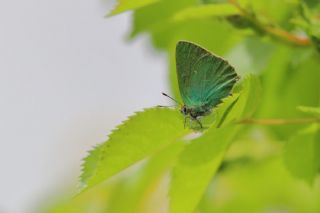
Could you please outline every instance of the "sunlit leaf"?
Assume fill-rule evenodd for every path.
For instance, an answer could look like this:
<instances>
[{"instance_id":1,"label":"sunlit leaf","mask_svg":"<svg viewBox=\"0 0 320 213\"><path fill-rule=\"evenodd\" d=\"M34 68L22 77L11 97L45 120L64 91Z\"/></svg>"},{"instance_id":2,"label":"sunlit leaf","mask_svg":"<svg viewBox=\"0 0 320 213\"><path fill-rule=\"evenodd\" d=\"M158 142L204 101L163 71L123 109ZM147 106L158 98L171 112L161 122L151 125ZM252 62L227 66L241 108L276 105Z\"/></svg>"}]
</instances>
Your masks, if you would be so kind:
<instances>
[{"instance_id":1,"label":"sunlit leaf","mask_svg":"<svg viewBox=\"0 0 320 213\"><path fill-rule=\"evenodd\" d=\"M239 14L239 10L234 6L230 4L206 4L208 5L203 5L194 7L190 7L177 12L174 16L173 19L176 21L180 21L192 19L205 18L209 18L211 17L235 15Z\"/></svg>"},{"instance_id":2,"label":"sunlit leaf","mask_svg":"<svg viewBox=\"0 0 320 213\"><path fill-rule=\"evenodd\" d=\"M259 117L276 118L283 118L287 119L305 116L305 114L300 112L295 107L301 105L310 106L316 106L319 104L320 96L320 83L319 85L320 73L315 69L319 64L319 60L314 56L314 52L309 52L310 49L303 50L298 48L292 49L287 46L279 45L278 46L272 55L270 61L263 73L262 78L263 92L260 100L262 100L259 111ZM277 135L278 139L287 139L293 133L304 127L305 126L297 124L295 125L283 125L269 128Z\"/></svg>"},{"instance_id":3,"label":"sunlit leaf","mask_svg":"<svg viewBox=\"0 0 320 213\"><path fill-rule=\"evenodd\" d=\"M320 107L316 107L302 106L298 106L297 109L305 113L320 117Z\"/></svg>"},{"instance_id":4,"label":"sunlit leaf","mask_svg":"<svg viewBox=\"0 0 320 213\"><path fill-rule=\"evenodd\" d=\"M292 137L292 139L286 144L285 148L284 157L285 163L290 172L296 177L303 179L310 183L314 181L315 177L319 171L320 167L320 129L318 124L314 124L308 128Z\"/></svg>"},{"instance_id":5,"label":"sunlit leaf","mask_svg":"<svg viewBox=\"0 0 320 213\"><path fill-rule=\"evenodd\" d=\"M114 15L130 10L134 10L157 2L160 0L118 0L117 5L111 12L109 15Z\"/></svg>"},{"instance_id":6,"label":"sunlit leaf","mask_svg":"<svg viewBox=\"0 0 320 213\"><path fill-rule=\"evenodd\" d=\"M242 101L243 109L241 116L241 118L247 118L253 116L253 115L259 106L261 101L261 98L262 90L260 81L257 76L251 74L249 75L244 77L243 86L242 85L243 91L241 92L241 96L240 101Z\"/></svg>"},{"instance_id":7,"label":"sunlit leaf","mask_svg":"<svg viewBox=\"0 0 320 213\"><path fill-rule=\"evenodd\" d=\"M164 29L170 28L170 22L168 22L177 11L181 10L186 7L189 7L197 2L197 0L182 0L184 1L178 0L174 1L170 0L161 0L154 4L139 9L134 12L133 17L133 25L131 33L131 37L134 37L143 32L148 32L152 33L156 31L161 31ZM169 36L164 33L160 33L164 36Z\"/></svg>"},{"instance_id":8,"label":"sunlit leaf","mask_svg":"<svg viewBox=\"0 0 320 213\"><path fill-rule=\"evenodd\" d=\"M204 136L193 140L185 148L181 155L177 164L174 168L172 178L170 192L170 213L192 213L196 207L214 174L220 166L227 148L237 130L237 126L232 126L219 129L213 128L207 132Z\"/></svg>"},{"instance_id":9,"label":"sunlit leaf","mask_svg":"<svg viewBox=\"0 0 320 213\"><path fill-rule=\"evenodd\" d=\"M182 149L184 144L182 142L178 142L171 145L156 154L149 159L138 172L127 177L122 181L125 183L120 186L121 193L112 193L110 201L108 204L108 208L104 211L110 213L129 212L134 213L138 213L147 212L144 209L145 205L148 201L148 199L154 190L161 180L165 172L172 166L176 159L178 154Z\"/></svg>"},{"instance_id":10,"label":"sunlit leaf","mask_svg":"<svg viewBox=\"0 0 320 213\"><path fill-rule=\"evenodd\" d=\"M108 141L98 146L95 150L91 151L89 155L85 160L83 167L83 172L81 178L82 183L86 186L90 187L105 180L111 176L139 161L153 154L171 144L176 142L179 138L186 134L188 130L184 129L182 117L177 110L173 110L156 108L151 108L132 116L115 130L111 134Z\"/></svg>"},{"instance_id":11,"label":"sunlit leaf","mask_svg":"<svg viewBox=\"0 0 320 213\"><path fill-rule=\"evenodd\" d=\"M225 122L227 118L228 118L230 113L233 109L237 103L239 99L240 94L238 93L234 93L228 97L224 99L223 98L223 103L218 106L214 111L215 119L215 124L217 128L218 128L224 125L222 124L226 124L229 122Z\"/></svg>"},{"instance_id":12,"label":"sunlit leaf","mask_svg":"<svg viewBox=\"0 0 320 213\"><path fill-rule=\"evenodd\" d=\"M223 213L236 212L319 212L320 208L319 202L320 192L320 187L311 187L303 182L299 181L291 176L283 165L281 157L277 155L273 156L257 161L249 162L239 165L235 165L219 174L210 185L205 198L201 203L198 212L204 213L225 212Z\"/></svg>"}]
</instances>

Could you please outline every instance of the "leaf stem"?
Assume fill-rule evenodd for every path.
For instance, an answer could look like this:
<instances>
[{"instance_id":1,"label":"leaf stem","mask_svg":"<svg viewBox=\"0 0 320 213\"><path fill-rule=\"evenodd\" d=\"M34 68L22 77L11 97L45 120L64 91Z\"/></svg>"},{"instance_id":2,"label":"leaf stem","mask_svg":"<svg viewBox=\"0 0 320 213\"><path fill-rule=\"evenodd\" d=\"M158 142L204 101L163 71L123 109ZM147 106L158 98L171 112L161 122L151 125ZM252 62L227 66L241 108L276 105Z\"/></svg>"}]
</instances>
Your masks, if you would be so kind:
<instances>
[{"instance_id":1,"label":"leaf stem","mask_svg":"<svg viewBox=\"0 0 320 213\"><path fill-rule=\"evenodd\" d=\"M300 36L289 32L279 27L277 27L272 24L264 24L253 14L242 7L240 5L237 1L238 0L229 0L229 3L234 5L237 9L238 8L244 18L245 17L249 21L256 27L263 32L264 32L277 39L285 41L289 43L301 46L306 46L311 45L311 42L309 38L305 36Z\"/></svg>"},{"instance_id":2,"label":"leaf stem","mask_svg":"<svg viewBox=\"0 0 320 213\"><path fill-rule=\"evenodd\" d=\"M287 41L287 42L302 46L307 46L311 44L311 42L309 38L304 36L299 36L286 31L280 28L273 27L269 26L264 26L264 30L271 35L280 39Z\"/></svg>"},{"instance_id":3,"label":"leaf stem","mask_svg":"<svg viewBox=\"0 0 320 213\"><path fill-rule=\"evenodd\" d=\"M268 125L281 125L294 124L298 124L315 123L320 123L320 118L303 118L285 119L253 119L247 118L249 119L244 119L237 122L239 124L249 124Z\"/></svg>"}]
</instances>

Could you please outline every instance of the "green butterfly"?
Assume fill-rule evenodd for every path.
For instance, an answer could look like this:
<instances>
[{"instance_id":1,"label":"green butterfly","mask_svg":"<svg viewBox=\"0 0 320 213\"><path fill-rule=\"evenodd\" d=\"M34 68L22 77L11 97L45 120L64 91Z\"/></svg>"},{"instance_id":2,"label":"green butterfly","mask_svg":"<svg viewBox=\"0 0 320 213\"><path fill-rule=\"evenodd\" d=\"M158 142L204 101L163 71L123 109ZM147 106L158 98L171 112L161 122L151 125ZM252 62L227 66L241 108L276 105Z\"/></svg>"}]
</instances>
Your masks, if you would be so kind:
<instances>
[{"instance_id":1,"label":"green butterfly","mask_svg":"<svg viewBox=\"0 0 320 213\"><path fill-rule=\"evenodd\" d=\"M221 100L229 95L234 85L240 77L237 74L232 66L228 62L197 45L186 41L178 41L176 48L176 65L179 88L182 99L184 104L182 106L180 110L185 117L184 126L186 123L187 118L198 122L202 129L202 125L199 119L201 117L210 114L213 108L219 104ZM174 100L174 99L164 93L162 94L166 96Z\"/></svg>"}]
</instances>

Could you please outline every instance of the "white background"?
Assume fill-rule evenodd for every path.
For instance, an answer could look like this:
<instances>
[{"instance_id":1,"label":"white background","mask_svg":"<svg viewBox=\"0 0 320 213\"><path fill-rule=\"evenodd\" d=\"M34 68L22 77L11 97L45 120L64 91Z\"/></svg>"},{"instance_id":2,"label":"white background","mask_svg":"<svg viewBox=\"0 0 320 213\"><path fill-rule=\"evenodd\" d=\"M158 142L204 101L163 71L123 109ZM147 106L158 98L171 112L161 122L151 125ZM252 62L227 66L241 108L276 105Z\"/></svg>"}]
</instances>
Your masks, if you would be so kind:
<instances>
[{"instance_id":1,"label":"white background","mask_svg":"<svg viewBox=\"0 0 320 213\"><path fill-rule=\"evenodd\" d=\"M92 146L105 140L111 129L135 111L147 107L165 103L166 99L161 96L160 91L169 91L166 82L166 69L165 56L150 50L148 38L140 38L128 44L125 39L131 26L130 13L108 18L103 17L113 4L97 0L12 0L10 1L0 1L0 212L9 213L32 212L35 207L52 195L67 186L76 185L80 169L81 160Z\"/></svg>"}]
</instances>

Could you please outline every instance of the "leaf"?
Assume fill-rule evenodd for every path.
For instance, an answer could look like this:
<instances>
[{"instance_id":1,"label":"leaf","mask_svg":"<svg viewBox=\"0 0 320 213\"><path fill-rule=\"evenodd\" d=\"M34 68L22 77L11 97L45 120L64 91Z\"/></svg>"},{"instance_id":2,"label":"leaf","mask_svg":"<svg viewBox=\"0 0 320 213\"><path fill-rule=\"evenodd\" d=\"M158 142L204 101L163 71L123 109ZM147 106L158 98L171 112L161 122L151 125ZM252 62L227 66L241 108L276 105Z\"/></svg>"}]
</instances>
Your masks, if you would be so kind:
<instances>
[{"instance_id":1,"label":"leaf","mask_svg":"<svg viewBox=\"0 0 320 213\"><path fill-rule=\"evenodd\" d=\"M186 20L204 18L208 18L218 16L223 16L238 15L240 12L236 7L231 4L210 4L206 5L203 5L195 7L189 7L177 12L174 16L173 19L175 21L182 21Z\"/></svg>"},{"instance_id":2,"label":"leaf","mask_svg":"<svg viewBox=\"0 0 320 213\"><path fill-rule=\"evenodd\" d=\"M153 190L158 184L164 174L172 165L175 161L179 152L182 150L184 143L181 141L177 143L174 143L158 153L152 156L143 166L138 172L134 173L123 179L123 184L119 185L121 193L112 193L110 201L108 207L104 212L113 213L123 212L138 213L145 212L144 205L154 190Z\"/></svg>"},{"instance_id":3,"label":"leaf","mask_svg":"<svg viewBox=\"0 0 320 213\"><path fill-rule=\"evenodd\" d=\"M295 118L303 116L302 113L297 112L296 107L300 105L311 106L319 106L320 94L320 86L319 81L320 77L320 73L315 67L319 66L319 60L314 55L307 50L295 49L291 49L286 46L278 45L271 57L270 63L267 66L262 78L263 88L262 102L259 111L259 117L278 118L282 118L286 119ZM299 131L304 125L283 125L268 127L278 139L285 140L294 132Z\"/></svg>"},{"instance_id":4,"label":"leaf","mask_svg":"<svg viewBox=\"0 0 320 213\"><path fill-rule=\"evenodd\" d=\"M293 213L304 212L312 213L319 212L320 208L319 202L320 192L320 186L310 187L306 184L300 182L291 176L283 165L283 162L280 156L273 153L271 156L257 161L248 162L225 170L220 173L210 185L205 197L198 208L198 213L231 213L235 212L258 213L277 212L282 213L289 212Z\"/></svg>"},{"instance_id":5,"label":"leaf","mask_svg":"<svg viewBox=\"0 0 320 213\"><path fill-rule=\"evenodd\" d=\"M173 110L156 108L150 108L131 117L111 133L109 140L98 146L89 155L84 161L83 170L81 177L81 181L87 188L103 181L115 174L141 160L161 150L167 146L175 142L189 131L185 129L184 130L182 117L177 110Z\"/></svg>"},{"instance_id":6,"label":"leaf","mask_svg":"<svg viewBox=\"0 0 320 213\"><path fill-rule=\"evenodd\" d=\"M271 20L277 23L283 23L287 24L289 19L292 17L297 7L297 4L288 1L270 0L266 2L266 1L247 0L243 1L244 0L240 0L239 3L244 7L250 8L256 15L260 20L265 21ZM245 1L247 1L247 3L244 3Z\"/></svg>"},{"instance_id":7,"label":"leaf","mask_svg":"<svg viewBox=\"0 0 320 213\"><path fill-rule=\"evenodd\" d=\"M298 106L297 109L305 113L314 115L315 116L320 116L320 107L316 107L304 106Z\"/></svg>"},{"instance_id":8,"label":"leaf","mask_svg":"<svg viewBox=\"0 0 320 213\"><path fill-rule=\"evenodd\" d=\"M269 62L272 54L274 50L274 47L268 43L261 41L259 38L251 37L245 39L234 48L230 51L228 55L226 55L226 59L232 64L237 71L240 76L250 73L256 74L260 74L265 68Z\"/></svg>"},{"instance_id":9,"label":"leaf","mask_svg":"<svg viewBox=\"0 0 320 213\"><path fill-rule=\"evenodd\" d=\"M259 80L255 75L252 74L246 75L242 85L243 89L240 96L244 96L240 99L241 103L237 106L242 105L243 109L242 114L238 117L241 118L247 118L253 116L253 115L257 109L260 103L261 95L262 91L261 84Z\"/></svg>"},{"instance_id":10,"label":"leaf","mask_svg":"<svg viewBox=\"0 0 320 213\"><path fill-rule=\"evenodd\" d=\"M115 213L124 212L137 213L146 212L144 203L149 202L150 194L154 193L155 189L159 184L177 159L177 154L182 150L184 143L180 141L170 145L164 149L152 156L132 171L128 173L117 176L117 178L99 185L93 189L80 194L72 199L55 206L50 206L47 211L42 211L40 212L55 213L75 213L102 212Z\"/></svg>"},{"instance_id":11,"label":"leaf","mask_svg":"<svg viewBox=\"0 0 320 213\"><path fill-rule=\"evenodd\" d=\"M296 17L291 20L295 25L303 29L308 35L318 51L320 52L320 21L318 17L319 13L319 8L312 6L314 7L308 7L306 3L303 1L300 5L299 12L300 16Z\"/></svg>"},{"instance_id":12,"label":"leaf","mask_svg":"<svg viewBox=\"0 0 320 213\"><path fill-rule=\"evenodd\" d=\"M192 213L200 200L210 181L222 162L223 158L228 146L230 143L238 128L235 125L218 129L213 128L201 137L193 140L190 144L187 145L181 154L178 162L173 171L170 192L170 213Z\"/></svg>"},{"instance_id":13,"label":"leaf","mask_svg":"<svg viewBox=\"0 0 320 213\"><path fill-rule=\"evenodd\" d=\"M235 93L230 96L226 98L223 100L223 104L220 105L215 112L216 118L216 127L219 128L224 124L224 122L233 108L235 106L239 99L239 95L241 94Z\"/></svg>"},{"instance_id":14,"label":"leaf","mask_svg":"<svg viewBox=\"0 0 320 213\"><path fill-rule=\"evenodd\" d=\"M170 20L177 11L181 10L186 7L190 7L190 6L195 4L197 0L182 0L184 1L178 0L174 1L170 0L161 0L154 4L149 5L138 10L134 11L133 18L133 25L131 33L131 37L135 37L138 34L146 31L151 33L154 31L159 31L159 29L168 28L170 24L169 20ZM162 36L169 36L165 33L161 33Z\"/></svg>"},{"instance_id":15,"label":"leaf","mask_svg":"<svg viewBox=\"0 0 320 213\"><path fill-rule=\"evenodd\" d=\"M81 184L87 185L86 184L93 175L95 174L97 166L98 166L100 156L101 156L103 148L103 144L100 144L94 147L95 148L88 152L88 156L84 159L84 162L82 166L82 173L80 178L81 180ZM82 189L82 186L81 187Z\"/></svg>"},{"instance_id":16,"label":"leaf","mask_svg":"<svg viewBox=\"0 0 320 213\"><path fill-rule=\"evenodd\" d=\"M233 122L245 116L255 108L255 103L247 99L256 98L257 92L255 89L257 85L257 80L255 76L250 75L243 80L241 89L238 94L236 94L224 100L224 103L218 106L217 110L219 115L216 120L217 125L214 125L201 137L195 139L190 142L181 153L177 164L173 170L172 180L170 190L170 205L171 213L184 213L193 212L212 178L219 167L224 157L225 152L236 134L242 127ZM218 125L221 128L216 128Z\"/></svg>"},{"instance_id":17,"label":"leaf","mask_svg":"<svg viewBox=\"0 0 320 213\"><path fill-rule=\"evenodd\" d=\"M110 16L116 15L123 12L130 10L133 10L144 7L148 5L150 5L159 1L160 0L118 0L117 6L113 9L109 15Z\"/></svg>"},{"instance_id":18,"label":"leaf","mask_svg":"<svg viewBox=\"0 0 320 213\"><path fill-rule=\"evenodd\" d=\"M239 86L238 84L238 89L240 89L239 93L237 93L237 87L233 95L223 100L225 103L220 107L216 110L217 116L216 123L217 127L218 127L230 124L238 120L245 118L251 117L256 110L259 103L259 99L261 92L260 84L258 78L251 74L246 76L245 76L243 80Z\"/></svg>"},{"instance_id":19,"label":"leaf","mask_svg":"<svg viewBox=\"0 0 320 213\"><path fill-rule=\"evenodd\" d=\"M312 184L320 168L320 129L318 124L314 124L305 130L302 131L293 136L291 140L285 145L284 156L284 160L287 167L293 176L303 179L308 182Z\"/></svg>"}]
</instances>

